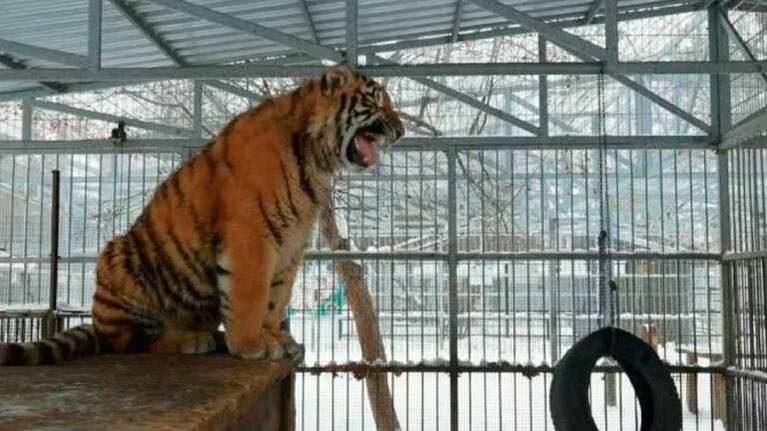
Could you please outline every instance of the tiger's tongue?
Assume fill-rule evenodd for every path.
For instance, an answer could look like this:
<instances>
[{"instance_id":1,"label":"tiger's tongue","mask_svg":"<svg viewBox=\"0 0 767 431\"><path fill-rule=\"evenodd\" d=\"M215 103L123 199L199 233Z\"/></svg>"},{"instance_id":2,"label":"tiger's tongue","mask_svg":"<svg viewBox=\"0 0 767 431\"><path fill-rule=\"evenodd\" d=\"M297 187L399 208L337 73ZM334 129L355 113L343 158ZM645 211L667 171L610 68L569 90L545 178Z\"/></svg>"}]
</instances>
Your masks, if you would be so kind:
<instances>
[{"instance_id":1,"label":"tiger's tongue","mask_svg":"<svg viewBox=\"0 0 767 431\"><path fill-rule=\"evenodd\" d=\"M372 166L377 164L377 153L374 141L368 139L364 136L357 138L355 143L357 151L362 155L363 159L368 166Z\"/></svg>"}]
</instances>

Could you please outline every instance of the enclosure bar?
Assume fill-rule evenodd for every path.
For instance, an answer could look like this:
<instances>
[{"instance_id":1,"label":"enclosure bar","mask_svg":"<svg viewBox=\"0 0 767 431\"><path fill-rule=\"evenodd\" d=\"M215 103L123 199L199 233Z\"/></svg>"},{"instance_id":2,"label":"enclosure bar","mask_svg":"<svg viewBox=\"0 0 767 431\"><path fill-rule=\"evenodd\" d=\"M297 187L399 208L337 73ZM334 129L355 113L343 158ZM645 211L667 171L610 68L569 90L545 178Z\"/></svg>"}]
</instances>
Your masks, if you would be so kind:
<instances>
[{"instance_id":1,"label":"enclosure bar","mask_svg":"<svg viewBox=\"0 0 767 431\"><path fill-rule=\"evenodd\" d=\"M539 136L549 136L549 117L548 94L548 83L547 76L543 75L539 75L539 106L538 110L539 118ZM539 35L538 38L538 44L539 62L545 63L547 60L547 41L543 36Z\"/></svg>"},{"instance_id":2,"label":"enclosure bar","mask_svg":"<svg viewBox=\"0 0 767 431\"><path fill-rule=\"evenodd\" d=\"M101 68L102 34L102 0L89 0L88 29L88 62L89 70L96 71Z\"/></svg>"},{"instance_id":3,"label":"enclosure bar","mask_svg":"<svg viewBox=\"0 0 767 431\"><path fill-rule=\"evenodd\" d=\"M767 60L753 62L748 61L713 62L703 61L637 62L622 62L613 66L593 62L515 63L462 63L360 66L359 70L367 75L379 77L483 76L490 75L512 76L545 74L550 75L596 75L602 72L621 75L662 74L703 74L764 73L767 69ZM314 77L320 74L327 68L321 65L277 65L253 63L232 65L176 67L148 67L85 69L65 68L19 69L0 70L0 81L57 81L61 82L110 81L117 87L124 81L148 81L186 79L264 78Z\"/></svg>"},{"instance_id":4,"label":"enclosure bar","mask_svg":"<svg viewBox=\"0 0 767 431\"><path fill-rule=\"evenodd\" d=\"M403 138L394 145L394 151L446 151L453 148L459 151L517 149L553 150L560 149L575 150L598 149L599 136L552 136L546 137L532 136L498 137L455 136L453 137L435 137ZM30 141L20 140L0 140L0 152L9 154L23 152L66 154L84 152L123 152L129 149L132 152L180 151L191 147L200 149L208 143L207 139L191 138L134 139L117 148L111 140L36 140ZM710 150L715 149L716 138L707 136L620 136L610 135L607 140L609 149L631 149ZM763 143L767 147L767 137Z\"/></svg>"},{"instance_id":5,"label":"enclosure bar","mask_svg":"<svg viewBox=\"0 0 767 431\"><path fill-rule=\"evenodd\" d=\"M151 2L189 15L227 27L257 36L308 54L320 59L327 59L335 61L342 61L343 57L340 53L333 49L310 42L289 34L246 20L238 18L232 15L221 13L208 8L180 0L148 0Z\"/></svg>"},{"instance_id":6,"label":"enclosure bar","mask_svg":"<svg viewBox=\"0 0 767 431\"><path fill-rule=\"evenodd\" d=\"M458 262L457 257L458 250L457 237L457 174L456 170L457 160L457 152L454 148L447 151L448 175L448 279L449 301L449 332L450 372L450 431L459 431L458 378L458 367L459 363L457 339L458 335L458 328L457 309L458 305L457 284L458 280L457 271Z\"/></svg>"},{"instance_id":7,"label":"enclosure bar","mask_svg":"<svg viewBox=\"0 0 767 431\"><path fill-rule=\"evenodd\" d=\"M59 227L60 205L60 171L56 169L52 171L52 181L51 222L51 240L49 290L49 300L47 316L47 336L50 338L55 334L58 328L56 326L57 321L56 316L58 288L58 269L59 247Z\"/></svg>"},{"instance_id":8,"label":"enclosure bar","mask_svg":"<svg viewBox=\"0 0 767 431\"><path fill-rule=\"evenodd\" d=\"M767 375L764 371L747 369L743 369L735 367L728 367L725 371L726 375L735 377L739 377L747 379L753 381L757 381L761 383L767 383Z\"/></svg>"},{"instance_id":9,"label":"enclosure bar","mask_svg":"<svg viewBox=\"0 0 767 431\"><path fill-rule=\"evenodd\" d=\"M561 262L572 261L595 261L600 259L599 252L541 251L530 252L455 252L455 258L457 262L470 261L557 261ZM404 260L427 261L450 261L452 257L451 253L427 252L342 252L306 251L306 260L324 260L333 261L349 259L368 261L387 261ZM693 260L698 261L721 261L723 256L719 253L707 252L609 252L608 256L613 260L626 261L656 260L661 261ZM48 258L30 257L26 258L16 257L0 257L0 263L48 263ZM98 256L67 256L59 258L61 263L93 263L97 261ZM746 256L762 257L763 252L757 253L750 253Z\"/></svg>"},{"instance_id":10,"label":"enclosure bar","mask_svg":"<svg viewBox=\"0 0 767 431\"><path fill-rule=\"evenodd\" d=\"M735 329L733 325L733 310L731 304L733 293L731 279L732 264L726 263L720 265L721 276L723 336L722 342L723 354L723 367L729 367L734 365L734 345L732 340ZM730 82L729 78L720 76L711 76L711 96L712 134L721 139L724 131L730 129L731 115L731 103ZM729 172L728 151L721 151L718 156L718 179L719 201L720 235L720 252L725 253L731 251L730 206L729 183L730 176ZM709 56L712 60L719 61L729 59L729 44L726 32L721 24L721 15L718 11L718 6L714 4L708 10L709 48ZM735 389L729 383L726 387L726 423L731 424L735 423Z\"/></svg>"},{"instance_id":11,"label":"enclosure bar","mask_svg":"<svg viewBox=\"0 0 767 431\"><path fill-rule=\"evenodd\" d=\"M448 363L425 364L427 363L405 364L396 362L380 363L372 363L351 361L344 364L330 364L306 366L298 366L295 371L316 375L327 373L352 373L356 374L377 373L448 373L452 369ZM526 377L532 377L542 374L550 374L554 372L554 366L547 364L540 364L497 362L489 362L482 364L475 364L462 361L456 368L459 374L484 373L509 373L520 374ZM726 369L720 366L678 365L665 364L670 373L697 374L710 374L723 375L730 372L735 373L747 372L751 370ZM617 365L594 365L593 372L601 373L625 373L624 369Z\"/></svg>"},{"instance_id":12,"label":"enclosure bar","mask_svg":"<svg viewBox=\"0 0 767 431\"><path fill-rule=\"evenodd\" d=\"M6 51L28 57L35 58L69 66L80 67L85 67L89 65L89 61L88 57L57 50L21 43L4 39L0 39L0 50Z\"/></svg>"},{"instance_id":13,"label":"enclosure bar","mask_svg":"<svg viewBox=\"0 0 767 431\"><path fill-rule=\"evenodd\" d=\"M606 60L606 54L604 49L586 40L534 18L527 14L511 6L506 5L494 0L468 0L479 6L500 16L515 22L528 29L543 35L549 40L563 47L570 48L576 50L580 53L601 60Z\"/></svg>"},{"instance_id":14,"label":"enclosure bar","mask_svg":"<svg viewBox=\"0 0 767 431\"><path fill-rule=\"evenodd\" d=\"M193 136L197 138L203 138L203 93L204 87L203 83L199 81L194 81L193 106Z\"/></svg>"},{"instance_id":15,"label":"enclosure bar","mask_svg":"<svg viewBox=\"0 0 767 431\"><path fill-rule=\"evenodd\" d=\"M136 127L149 130L176 135L193 136L193 130L170 126L162 124L127 118L120 116L104 113L74 107L58 103L39 100L34 100L33 103L37 108L59 112L109 122L116 123L120 121L125 121L126 126Z\"/></svg>"},{"instance_id":16,"label":"enclosure bar","mask_svg":"<svg viewBox=\"0 0 767 431\"><path fill-rule=\"evenodd\" d=\"M32 141L32 119L34 107L30 98L26 98L22 100L22 118L21 141ZM2 141L0 141L0 145L2 145Z\"/></svg>"},{"instance_id":17,"label":"enclosure bar","mask_svg":"<svg viewBox=\"0 0 767 431\"><path fill-rule=\"evenodd\" d=\"M351 67L356 67L358 62L358 0L346 0L345 15L346 27L345 31L346 41L346 59Z\"/></svg>"},{"instance_id":18,"label":"enclosure bar","mask_svg":"<svg viewBox=\"0 0 767 431\"><path fill-rule=\"evenodd\" d=\"M617 18L618 12L617 0L604 0L606 5L605 16L606 19L605 23L606 53L606 60L608 64L614 65L619 62L618 44L619 40L619 34Z\"/></svg>"}]
</instances>

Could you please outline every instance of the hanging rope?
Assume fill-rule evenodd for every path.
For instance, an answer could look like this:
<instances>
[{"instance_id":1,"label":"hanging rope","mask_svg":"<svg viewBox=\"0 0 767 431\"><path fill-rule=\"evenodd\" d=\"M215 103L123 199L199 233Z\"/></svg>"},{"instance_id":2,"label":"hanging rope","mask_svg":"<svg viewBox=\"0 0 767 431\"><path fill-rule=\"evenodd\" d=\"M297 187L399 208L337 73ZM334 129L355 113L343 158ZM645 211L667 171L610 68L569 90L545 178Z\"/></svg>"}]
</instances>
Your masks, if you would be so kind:
<instances>
[{"instance_id":1,"label":"hanging rope","mask_svg":"<svg viewBox=\"0 0 767 431\"><path fill-rule=\"evenodd\" d=\"M602 317L601 326L613 326L614 322L613 292L616 286L612 278L612 263L608 251L610 247L610 224L609 191L607 184L607 165L605 160L607 151L607 139L604 73L598 74L598 120L600 137L598 149L598 167L599 173L598 177L599 199L600 227L598 240L599 254L600 306Z\"/></svg>"}]
</instances>

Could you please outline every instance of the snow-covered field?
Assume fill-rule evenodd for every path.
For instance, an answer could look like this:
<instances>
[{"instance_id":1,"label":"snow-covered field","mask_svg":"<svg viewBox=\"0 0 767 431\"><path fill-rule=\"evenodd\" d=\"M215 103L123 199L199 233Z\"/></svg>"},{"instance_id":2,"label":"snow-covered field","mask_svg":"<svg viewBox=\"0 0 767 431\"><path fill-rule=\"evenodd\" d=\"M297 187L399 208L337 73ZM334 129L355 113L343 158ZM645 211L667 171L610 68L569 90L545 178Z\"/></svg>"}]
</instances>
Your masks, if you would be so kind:
<instances>
[{"instance_id":1,"label":"snow-covered field","mask_svg":"<svg viewBox=\"0 0 767 431\"><path fill-rule=\"evenodd\" d=\"M552 376L543 374L531 378L511 373L469 373L459 377L459 421L463 430L554 430L548 414L548 390ZM305 373L298 376L296 383L297 428L304 430L376 430L363 383L346 374L335 377L328 373L317 376ZM399 421L405 430L448 430L450 421L449 376L445 373L406 373L390 379ZM293 316L291 330L297 340L306 346L305 364L310 365L362 359L356 337L338 337L338 316ZM529 340L520 329L515 337L484 338L476 335L470 341L465 336L459 340L460 359L480 363L483 359L538 364L544 360L544 347L550 341L534 337ZM593 414L600 430L639 430L639 412L630 383L624 375L616 379L617 393L615 405L605 405L605 375L593 374L591 384ZM412 327L409 336L385 337L384 341L389 359L405 362L448 358L448 337L434 337L434 328L423 328L426 335L421 339L422 327ZM722 421L712 420L713 404L711 391L713 376L706 374L698 375L698 391L699 414L692 414L686 407L686 376L673 376L683 401L683 431L724 430ZM668 362L676 363L679 355L667 353Z\"/></svg>"}]
</instances>

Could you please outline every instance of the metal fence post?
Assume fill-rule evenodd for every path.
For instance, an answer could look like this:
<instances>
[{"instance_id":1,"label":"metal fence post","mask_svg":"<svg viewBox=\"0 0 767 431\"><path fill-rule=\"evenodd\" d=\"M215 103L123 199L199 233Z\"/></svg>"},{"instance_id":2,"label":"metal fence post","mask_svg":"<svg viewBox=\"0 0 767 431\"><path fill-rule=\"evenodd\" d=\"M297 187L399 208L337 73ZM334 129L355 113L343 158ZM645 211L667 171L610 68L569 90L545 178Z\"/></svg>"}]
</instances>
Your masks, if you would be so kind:
<instances>
[{"instance_id":1,"label":"metal fence post","mask_svg":"<svg viewBox=\"0 0 767 431\"><path fill-rule=\"evenodd\" d=\"M713 135L721 142L722 133L731 126L731 106L730 75L711 75L710 79L711 91L711 112ZM731 263L722 261L720 268L721 273L722 313L722 334L723 366L726 368L734 364L734 351L732 342L734 331L731 301L732 289L730 268ZM728 151L722 151L718 156L718 175L720 234L720 250L722 254L730 250L730 213ZM727 34L721 24L721 17L718 5L715 1L708 10L709 44L710 61L727 61L729 57L729 47ZM726 396L726 410L725 415L727 428L733 426L735 417L734 379L730 379L725 386Z\"/></svg>"},{"instance_id":2,"label":"metal fence post","mask_svg":"<svg viewBox=\"0 0 767 431\"><path fill-rule=\"evenodd\" d=\"M50 263L49 286L49 304L46 322L46 334L49 338L56 334L58 329L56 312L57 308L58 279L59 243L59 218L60 170L52 170L52 192L51 215L51 244Z\"/></svg>"},{"instance_id":3,"label":"metal fence post","mask_svg":"<svg viewBox=\"0 0 767 431\"><path fill-rule=\"evenodd\" d=\"M458 248L457 239L457 181L456 177L457 151L452 147L447 151L448 173L448 277L449 301L449 316L450 384L450 430L458 431L458 364L457 337L457 309L458 305L457 288L457 266L458 262L457 255Z\"/></svg>"}]
</instances>

